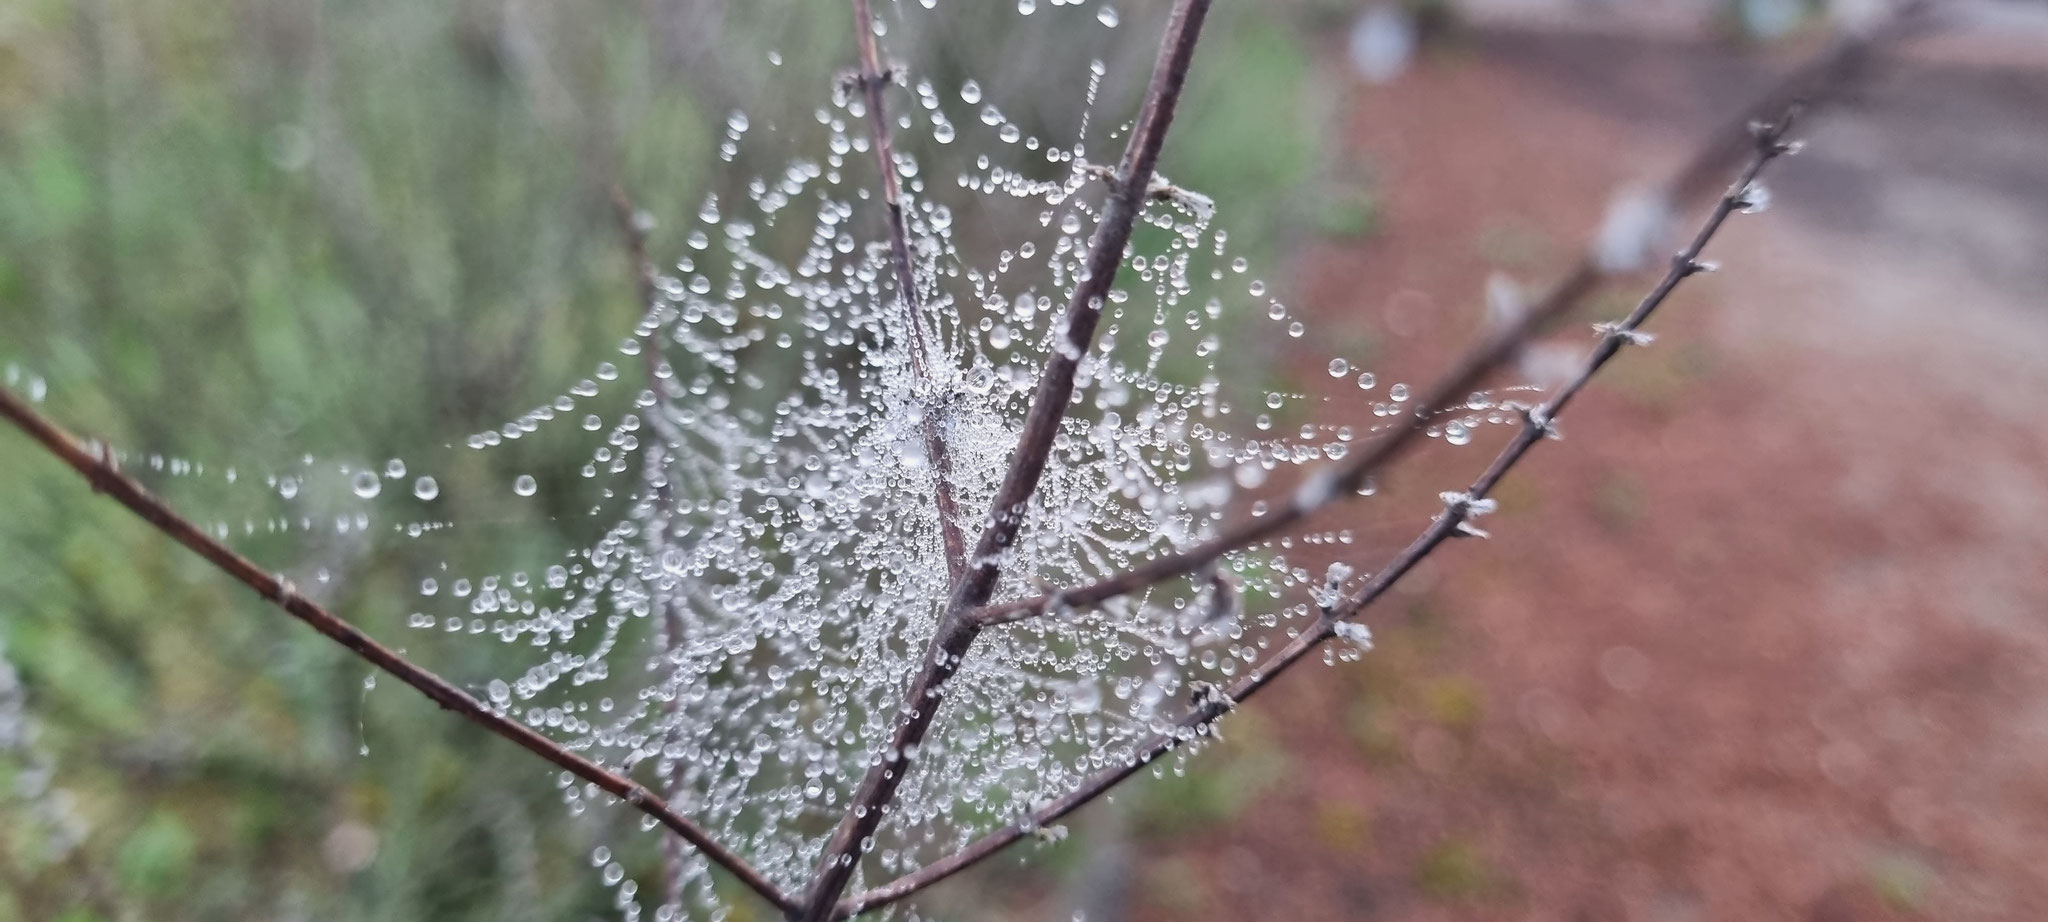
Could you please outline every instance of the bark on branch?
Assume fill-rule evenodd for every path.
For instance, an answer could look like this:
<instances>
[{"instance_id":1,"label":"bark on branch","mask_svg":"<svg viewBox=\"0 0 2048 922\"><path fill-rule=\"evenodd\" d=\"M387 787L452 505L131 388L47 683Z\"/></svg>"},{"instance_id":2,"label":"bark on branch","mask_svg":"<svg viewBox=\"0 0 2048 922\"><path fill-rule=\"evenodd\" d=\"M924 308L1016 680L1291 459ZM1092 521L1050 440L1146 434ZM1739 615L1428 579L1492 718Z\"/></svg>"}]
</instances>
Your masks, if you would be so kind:
<instances>
[{"instance_id":1,"label":"bark on branch","mask_svg":"<svg viewBox=\"0 0 2048 922\"><path fill-rule=\"evenodd\" d=\"M460 688L378 642L354 626L301 595L290 584L220 543L113 465L112 453L101 444L87 445L46 418L14 394L0 390L0 414L85 478L95 491L108 496L282 610L449 710L516 744L622 800L661 823L772 904L788 909L794 902L749 863L714 839L707 831L644 786L562 746L524 724L491 709Z\"/></svg>"},{"instance_id":2,"label":"bark on branch","mask_svg":"<svg viewBox=\"0 0 2048 922\"><path fill-rule=\"evenodd\" d=\"M962 578L957 581L918 671L910 683L890 741L877 755L825 849L799 920L821 922L836 915L838 901L857 869L859 860L885 813L941 703L941 692L970 648L981 626L964 614L989 600L1000 576L1003 555L1015 538L1048 460L1059 425L1067 411L1080 363L1093 347L1095 328L1122 260L1179 99L1210 0L1177 0L1165 31L1144 102L1089 249L1084 268L1058 327L1064 338L1048 358L1008 468ZM863 17L857 24L864 48L872 42L871 23Z\"/></svg>"}]
</instances>

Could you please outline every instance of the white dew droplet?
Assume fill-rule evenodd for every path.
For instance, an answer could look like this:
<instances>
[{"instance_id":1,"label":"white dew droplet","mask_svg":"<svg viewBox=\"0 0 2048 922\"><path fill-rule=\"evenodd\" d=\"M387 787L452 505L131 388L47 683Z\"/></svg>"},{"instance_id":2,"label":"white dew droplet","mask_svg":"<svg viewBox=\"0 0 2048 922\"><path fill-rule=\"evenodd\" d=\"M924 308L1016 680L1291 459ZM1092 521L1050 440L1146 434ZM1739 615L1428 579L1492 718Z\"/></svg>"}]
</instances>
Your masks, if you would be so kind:
<instances>
[{"instance_id":1,"label":"white dew droplet","mask_svg":"<svg viewBox=\"0 0 2048 922\"><path fill-rule=\"evenodd\" d=\"M1333 358L1328 365L1328 372L1330 376L1340 378L1344 376L1348 373L1349 367L1347 361L1341 358Z\"/></svg>"},{"instance_id":2,"label":"white dew droplet","mask_svg":"<svg viewBox=\"0 0 2048 922\"><path fill-rule=\"evenodd\" d=\"M413 493L416 498L425 501L433 500L438 496L439 490L437 481L431 476L422 475L414 481Z\"/></svg>"},{"instance_id":3,"label":"white dew droplet","mask_svg":"<svg viewBox=\"0 0 2048 922\"><path fill-rule=\"evenodd\" d=\"M392 479L396 479L404 477L407 469L403 459L394 458L387 461L385 469L385 477Z\"/></svg>"},{"instance_id":4,"label":"white dew droplet","mask_svg":"<svg viewBox=\"0 0 2048 922\"><path fill-rule=\"evenodd\" d=\"M376 473L372 471L365 470L354 474L352 481L352 489L356 496L365 499L375 498L381 491L381 482Z\"/></svg>"},{"instance_id":5,"label":"white dew droplet","mask_svg":"<svg viewBox=\"0 0 2048 922\"><path fill-rule=\"evenodd\" d=\"M1102 25L1109 28L1114 28L1119 24L1120 20L1119 14L1111 7L1105 6L1098 11L1097 18Z\"/></svg>"},{"instance_id":6,"label":"white dew droplet","mask_svg":"<svg viewBox=\"0 0 2048 922\"><path fill-rule=\"evenodd\" d=\"M513 489L516 494L523 497L533 496L537 491L537 481L530 475L521 474L515 479Z\"/></svg>"}]
</instances>

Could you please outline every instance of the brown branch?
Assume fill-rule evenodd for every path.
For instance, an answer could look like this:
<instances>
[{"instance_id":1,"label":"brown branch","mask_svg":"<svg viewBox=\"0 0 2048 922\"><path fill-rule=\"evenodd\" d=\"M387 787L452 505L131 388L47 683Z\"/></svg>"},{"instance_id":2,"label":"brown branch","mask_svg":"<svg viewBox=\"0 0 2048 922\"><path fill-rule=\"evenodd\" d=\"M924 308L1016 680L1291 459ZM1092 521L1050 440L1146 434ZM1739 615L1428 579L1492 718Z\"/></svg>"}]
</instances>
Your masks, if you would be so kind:
<instances>
[{"instance_id":1,"label":"brown branch","mask_svg":"<svg viewBox=\"0 0 2048 922\"><path fill-rule=\"evenodd\" d=\"M852 0L854 27L859 48L860 70L855 79L864 95L883 192L893 267L909 339L908 347L915 385L922 408L921 428L926 451L934 471L936 502L950 581L958 582L965 570L965 540L960 527L950 452L945 437L947 407L943 395L931 393L934 383L928 370L922 305L909 248L901 198L901 184L893 152L883 92L890 79L881 68L869 0Z\"/></svg>"},{"instance_id":2,"label":"brown branch","mask_svg":"<svg viewBox=\"0 0 2048 922\"><path fill-rule=\"evenodd\" d=\"M1744 206L1764 165L1791 149L1783 141L1794 116L1790 113L1752 133L1755 152L1734 183L1719 199L1688 247L1673 259L1664 277L1623 321L1602 327L1604 335L1576 375L1542 406L1525 414L1525 426L1464 494L1453 495L1427 529L1354 595L1324 610L1317 622L1218 696L1199 701L1167 732L1149 739L1128 762L1099 772L1069 793L1031 813L1027 822L1007 826L932 864L881 887L855 895L838 908L842 918L895 902L969 867L1090 802L1136 772L1184 744L1209 735L1213 722L1252 696L1336 634L1337 624L1371 605L1446 540L1465 534L1474 503L1486 496L1534 444L1553 431L1555 416L1624 345L1638 340L1638 329L1684 279L1705 270L1698 256L1732 213Z\"/></svg>"},{"instance_id":3,"label":"brown branch","mask_svg":"<svg viewBox=\"0 0 2048 922\"><path fill-rule=\"evenodd\" d=\"M117 470L105 446L89 447L35 411L17 396L0 390L0 414L84 477L96 492L107 494L162 532L291 615L346 648L359 657L419 691L442 708L454 712L634 806L683 838L772 904L788 910L794 902L762 874L644 786L564 748L542 734L485 706L466 692L369 637L354 626L301 595L292 586L206 534L134 480Z\"/></svg>"},{"instance_id":4,"label":"brown branch","mask_svg":"<svg viewBox=\"0 0 2048 922\"><path fill-rule=\"evenodd\" d=\"M1264 515L1239 521L1212 539L1096 581L1044 595L983 606L969 613L970 619L985 626L1027 620L1056 609L1089 607L1205 570L1229 554L1283 534L1318 511L1350 495L1412 445L1439 413L1462 405L1477 384L1516 356L1528 340L1574 308L1615 271L1590 253L1539 300L1468 353L1424 395L1400 421L1377 434L1348 460L1326 466L1309 476L1290 501ZM1710 138L1662 188L1663 202L1687 201L1708 188L1716 173L1740 155L1751 137L1747 127L1754 119L1771 117L1801 100L1815 100L1834 94L1864 66L1874 46L1897 37L1918 20L1919 4L1912 4L1879 29L1865 34L1841 36L1831 47L1792 72Z\"/></svg>"},{"instance_id":5,"label":"brown branch","mask_svg":"<svg viewBox=\"0 0 2048 922\"><path fill-rule=\"evenodd\" d=\"M1000 574L1001 556L1014 540L1050 456L1053 441L1071 398L1079 364L1093 346L1095 328L1145 200L1164 139L1174 114L1211 0L1176 0L1157 56L1147 93L1089 250L1085 266L1058 327L1064 335L1042 373L1017 444L963 578L957 581L918 671L910 683L891 739L867 772L838 828L828 841L799 918L805 922L821 922L834 916L837 901L856 871L860 857L908 769L911 755L924 739L939 705L941 688L959 666L981 627L964 613L988 601ZM864 20L860 28L863 44L873 41Z\"/></svg>"}]
</instances>

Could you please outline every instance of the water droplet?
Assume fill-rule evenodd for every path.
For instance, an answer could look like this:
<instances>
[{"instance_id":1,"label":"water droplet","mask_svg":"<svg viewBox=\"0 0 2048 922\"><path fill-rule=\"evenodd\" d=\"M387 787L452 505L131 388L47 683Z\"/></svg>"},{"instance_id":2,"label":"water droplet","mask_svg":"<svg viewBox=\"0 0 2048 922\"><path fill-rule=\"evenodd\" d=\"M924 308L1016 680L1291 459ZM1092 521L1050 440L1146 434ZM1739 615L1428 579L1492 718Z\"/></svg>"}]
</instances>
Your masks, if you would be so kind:
<instances>
[{"instance_id":1,"label":"water droplet","mask_svg":"<svg viewBox=\"0 0 2048 922\"><path fill-rule=\"evenodd\" d=\"M1741 194L1739 205L1742 214L1755 214L1763 212L1769 208L1772 202L1772 193L1768 187L1759 182L1751 182Z\"/></svg>"},{"instance_id":2,"label":"water droplet","mask_svg":"<svg viewBox=\"0 0 2048 922\"><path fill-rule=\"evenodd\" d=\"M1389 392L1389 397L1396 402L1404 402L1408 400L1410 396L1410 391L1407 385L1398 383L1391 386Z\"/></svg>"},{"instance_id":3,"label":"water droplet","mask_svg":"<svg viewBox=\"0 0 2048 922\"><path fill-rule=\"evenodd\" d=\"M365 499L375 498L381 491L381 481L375 472L365 470L355 474L352 481L352 489L356 496Z\"/></svg>"},{"instance_id":4,"label":"water droplet","mask_svg":"<svg viewBox=\"0 0 2048 922\"><path fill-rule=\"evenodd\" d=\"M1331 360L1328 366L1328 372L1333 377L1342 377L1348 373L1349 367L1347 361L1341 358L1337 358Z\"/></svg>"},{"instance_id":5,"label":"water droplet","mask_svg":"<svg viewBox=\"0 0 2048 922\"><path fill-rule=\"evenodd\" d=\"M1036 0L1018 0L1017 9L1020 15L1031 15L1035 10L1037 5Z\"/></svg>"},{"instance_id":6,"label":"water droplet","mask_svg":"<svg viewBox=\"0 0 2048 922\"><path fill-rule=\"evenodd\" d=\"M1444 427L1444 438L1449 444L1460 446L1469 444L1472 440L1472 433L1469 427L1459 422L1451 422Z\"/></svg>"},{"instance_id":7,"label":"water droplet","mask_svg":"<svg viewBox=\"0 0 2048 922\"><path fill-rule=\"evenodd\" d=\"M1360 374L1357 379L1358 387L1362 390L1371 390L1376 384L1376 377L1373 373L1368 371Z\"/></svg>"},{"instance_id":8,"label":"water droplet","mask_svg":"<svg viewBox=\"0 0 2048 922\"><path fill-rule=\"evenodd\" d=\"M1080 218L1076 214L1069 213L1063 217L1060 226L1063 233L1070 235L1078 234L1082 227Z\"/></svg>"},{"instance_id":9,"label":"water droplet","mask_svg":"<svg viewBox=\"0 0 2048 922\"><path fill-rule=\"evenodd\" d=\"M537 482L532 476L522 474L515 479L513 489L518 496L526 497L534 495L537 490Z\"/></svg>"},{"instance_id":10,"label":"water droplet","mask_svg":"<svg viewBox=\"0 0 2048 922\"><path fill-rule=\"evenodd\" d=\"M491 701L496 704L503 705L510 702L510 687L501 679L492 679L487 686L487 693Z\"/></svg>"},{"instance_id":11,"label":"water droplet","mask_svg":"<svg viewBox=\"0 0 2048 922\"><path fill-rule=\"evenodd\" d=\"M407 470L405 463L401 459L393 458L386 463L385 474L386 478L396 479L404 477Z\"/></svg>"},{"instance_id":12,"label":"water droplet","mask_svg":"<svg viewBox=\"0 0 2048 922\"><path fill-rule=\"evenodd\" d=\"M960 90L960 96L963 101L969 104L978 104L982 98L982 90L976 81L970 79L963 83Z\"/></svg>"},{"instance_id":13,"label":"water droplet","mask_svg":"<svg viewBox=\"0 0 2048 922\"><path fill-rule=\"evenodd\" d=\"M1104 6L1098 11L1097 18L1100 23L1106 27L1114 28L1119 24L1120 18L1117 12L1112 7Z\"/></svg>"},{"instance_id":14,"label":"water droplet","mask_svg":"<svg viewBox=\"0 0 2048 922\"><path fill-rule=\"evenodd\" d=\"M431 476L422 476L416 479L413 488L413 493L416 498L425 501L433 500L438 496L439 490L437 481Z\"/></svg>"}]
</instances>

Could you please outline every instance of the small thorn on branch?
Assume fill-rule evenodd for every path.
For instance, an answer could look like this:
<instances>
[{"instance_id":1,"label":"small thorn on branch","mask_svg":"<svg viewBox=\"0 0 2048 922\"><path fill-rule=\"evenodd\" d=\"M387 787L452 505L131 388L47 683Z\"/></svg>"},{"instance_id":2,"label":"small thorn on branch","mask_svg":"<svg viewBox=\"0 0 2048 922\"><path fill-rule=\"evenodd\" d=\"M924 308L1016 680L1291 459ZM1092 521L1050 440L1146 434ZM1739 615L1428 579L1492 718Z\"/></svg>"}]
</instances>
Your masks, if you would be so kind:
<instances>
[{"instance_id":1,"label":"small thorn on branch","mask_svg":"<svg viewBox=\"0 0 2048 922\"><path fill-rule=\"evenodd\" d=\"M1223 686L1209 681L1197 680L1189 683L1191 706L1199 712L1208 716L1204 724L1204 733L1215 739L1221 739L1215 728L1215 722L1236 707L1237 703Z\"/></svg>"},{"instance_id":2,"label":"small thorn on branch","mask_svg":"<svg viewBox=\"0 0 2048 922\"><path fill-rule=\"evenodd\" d=\"M1333 562L1328 567L1323 584L1311 592L1311 598L1326 617L1333 617L1334 610L1343 599L1343 588L1354 572L1352 567L1342 562Z\"/></svg>"},{"instance_id":3,"label":"small thorn on branch","mask_svg":"<svg viewBox=\"0 0 2048 922\"><path fill-rule=\"evenodd\" d=\"M1636 329L1624 323L1610 322L1593 324L1594 331L1604 337L1614 339L1631 346L1646 346L1655 341L1655 334Z\"/></svg>"},{"instance_id":4,"label":"small thorn on branch","mask_svg":"<svg viewBox=\"0 0 2048 922\"><path fill-rule=\"evenodd\" d=\"M1206 221L1213 216L1216 207L1213 198L1177 185L1155 172L1148 183L1144 196L1145 200L1169 203L1186 211L1200 220ZM1075 168L1084 175L1103 183L1113 195L1123 190L1124 181L1114 168L1077 159Z\"/></svg>"},{"instance_id":5,"label":"small thorn on branch","mask_svg":"<svg viewBox=\"0 0 2048 922\"><path fill-rule=\"evenodd\" d=\"M1476 498L1467 492L1448 491L1439 495L1446 505L1446 513L1456 518L1454 535L1458 537L1489 538L1491 534L1475 525L1469 520L1495 512L1498 507L1497 501L1490 498Z\"/></svg>"},{"instance_id":6,"label":"small thorn on branch","mask_svg":"<svg viewBox=\"0 0 2048 922\"><path fill-rule=\"evenodd\" d=\"M1521 412L1525 424L1533 431L1539 432L1544 439L1558 440L1562 438L1561 431L1554 417L1544 405L1524 408Z\"/></svg>"},{"instance_id":7,"label":"small thorn on branch","mask_svg":"<svg viewBox=\"0 0 2048 922\"><path fill-rule=\"evenodd\" d=\"M1346 641L1361 652L1370 652L1373 648L1373 636L1369 627L1356 621L1336 620L1330 626L1331 632L1340 639Z\"/></svg>"}]
</instances>

